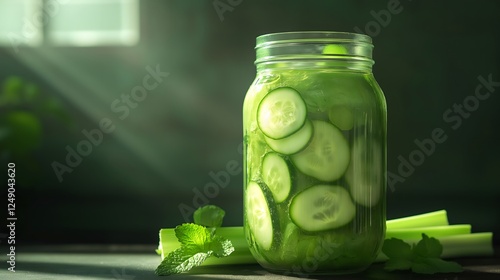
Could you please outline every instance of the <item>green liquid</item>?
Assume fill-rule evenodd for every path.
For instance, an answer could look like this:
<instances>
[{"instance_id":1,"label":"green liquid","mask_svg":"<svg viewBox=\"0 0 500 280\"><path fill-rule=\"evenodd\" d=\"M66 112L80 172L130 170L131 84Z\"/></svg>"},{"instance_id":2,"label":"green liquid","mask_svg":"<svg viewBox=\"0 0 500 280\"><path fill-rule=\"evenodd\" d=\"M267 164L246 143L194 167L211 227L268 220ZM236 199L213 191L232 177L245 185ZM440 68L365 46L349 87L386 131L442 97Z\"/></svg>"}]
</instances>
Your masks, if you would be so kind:
<instances>
[{"instance_id":1,"label":"green liquid","mask_svg":"<svg viewBox=\"0 0 500 280\"><path fill-rule=\"evenodd\" d=\"M259 247L249 227L245 209L245 232L252 254L263 267L271 271L284 274L310 275L317 274L338 274L358 272L368 267L376 257L381 247L385 231L385 219L386 125L385 102L382 93L371 74L328 70L275 70L260 72L247 93L243 109L244 131L245 190L249 182L262 182L262 160L265 154L273 151L266 143L265 136L259 128L256 119L257 109L261 100L268 92L279 87L291 87L299 92L307 105L307 119L312 120L320 120L328 122L339 128L349 145L351 157L348 169L343 176L332 182L325 182L300 172L293 164L289 155L284 155L290 167L292 188L286 200L280 203L274 203L272 199L268 200L274 233L272 247L266 250ZM347 225L321 232L306 232L293 223L289 214L290 201L298 192L317 184L324 184L341 186L349 191L356 210L354 218Z\"/></svg>"}]
</instances>

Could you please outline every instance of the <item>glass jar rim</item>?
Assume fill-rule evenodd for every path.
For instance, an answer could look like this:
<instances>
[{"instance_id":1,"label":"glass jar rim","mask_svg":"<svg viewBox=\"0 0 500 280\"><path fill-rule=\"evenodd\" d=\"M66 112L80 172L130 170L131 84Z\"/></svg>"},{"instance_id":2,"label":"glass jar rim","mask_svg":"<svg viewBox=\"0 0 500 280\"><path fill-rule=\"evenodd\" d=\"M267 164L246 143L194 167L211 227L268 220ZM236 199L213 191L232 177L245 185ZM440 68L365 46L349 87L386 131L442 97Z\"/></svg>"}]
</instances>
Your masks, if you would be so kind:
<instances>
[{"instance_id":1,"label":"glass jar rim","mask_svg":"<svg viewBox=\"0 0 500 280\"><path fill-rule=\"evenodd\" d=\"M258 70L270 67L279 62L286 62L290 61L306 63L322 61L324 66L330 68L337 68L354 69L362 71L370 71L373 64L372 53L373 46L371 37L367 35L355 33L330 31L293 31L289 32L271 33L256 37L256 58L255 63Z\"/></svg>"},{"instance_id":2,"label":"glass jar rim","mask_svg":"<svg viewBox=\"0 0 500 280\"><path fill-rule=\"evenodd\" d=\"M341 43L350 43L365 44L372 47L372 39L370 36L363 34L347 32L329 31L291 31L289 32L281 32L265 34L261 35L256 38L256 49L275 44L298 43L318 43L322 44Z\"/></svg>"}]
</instances>

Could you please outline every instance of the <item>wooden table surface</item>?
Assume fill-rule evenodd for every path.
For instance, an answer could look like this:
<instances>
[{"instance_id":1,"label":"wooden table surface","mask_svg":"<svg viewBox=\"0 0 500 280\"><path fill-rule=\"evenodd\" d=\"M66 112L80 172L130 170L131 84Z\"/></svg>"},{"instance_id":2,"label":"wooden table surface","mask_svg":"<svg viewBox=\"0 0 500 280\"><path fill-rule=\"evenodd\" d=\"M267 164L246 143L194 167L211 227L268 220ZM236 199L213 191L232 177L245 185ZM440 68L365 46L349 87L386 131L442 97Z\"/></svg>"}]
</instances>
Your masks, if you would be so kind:
<instances>
[{"instance_id":1,"label":"wooden table surface","mask_svg":"<svg viewBox=\"0 0 500 280\"><path fill-rule=\"evenodd\" d=\"M16 264L14 273L7 270L6 256L2 252L0 279L19 279L54 280L63 279L67 280L78 279L115 279L132 280L165 279L291 279L303 279L300 277L285 276L269 273L257 265L243 265L202 267L193 269L189 274L183 274L165 277L159 277L154 274L154 270L159 263L160 259L154 252L154 246L92 245L58 245L53 246L20 247L16 252ZM500 280L500 246L495 247L496 256L481 258L455 259L466 268L463 273L451 274L419 275L407 272L384 272L382 264L375 264L363 273L351 275L314 277L310 275L307 279L397 279L456 280L473 279L482 280L495 279Z\"/></svg>"}]
</instances>

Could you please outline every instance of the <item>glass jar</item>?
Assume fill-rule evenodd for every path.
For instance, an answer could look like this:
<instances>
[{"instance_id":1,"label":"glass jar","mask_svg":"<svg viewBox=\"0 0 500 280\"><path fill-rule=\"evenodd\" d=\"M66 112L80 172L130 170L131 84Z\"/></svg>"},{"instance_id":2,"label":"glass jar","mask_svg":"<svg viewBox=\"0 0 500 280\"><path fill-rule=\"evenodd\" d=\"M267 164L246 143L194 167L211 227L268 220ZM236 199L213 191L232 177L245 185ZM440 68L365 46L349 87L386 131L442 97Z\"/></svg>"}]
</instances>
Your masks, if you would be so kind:
<instances>
[{"instance_id":1,"label":"glass jar","mask_svg":"<svg viewBox=\"0 0 500 280\"><path fill-rule=\"evenodd\" d=\"M258 36L256 42L256 61L257 75L246 95L243 107L244 139L244 223L245 233L251 252L262 267L275 273L309 275L355 273L365 269L374 261L384 241L386 214L386 105L384 96L372 73L372 44L369 36L359 34L336 32L287 32Z\"/></svg>"}]
</instances>

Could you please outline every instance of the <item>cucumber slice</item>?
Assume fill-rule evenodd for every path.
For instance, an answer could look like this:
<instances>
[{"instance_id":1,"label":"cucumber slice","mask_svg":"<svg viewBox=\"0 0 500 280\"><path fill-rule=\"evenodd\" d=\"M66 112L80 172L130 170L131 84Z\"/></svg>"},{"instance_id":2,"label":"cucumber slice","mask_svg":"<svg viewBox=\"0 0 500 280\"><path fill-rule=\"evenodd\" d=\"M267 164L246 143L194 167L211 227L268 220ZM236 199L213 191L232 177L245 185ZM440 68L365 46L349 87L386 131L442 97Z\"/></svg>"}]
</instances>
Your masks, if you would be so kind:
<instances>
[{"instance_id":1,"label":"cucumber slice","mask_svg":"<svg viewBox=\"0 0 500 280\"><path fill-rule=\"evenodd\" d=\"M271 191L273 197L276 203L284 202L288 196L290 192L291 188L291 180L290 171L287 162L281 156L276 153L271 152L265 155L263 160L262 167L262 178L263 180Z\"/></svg>"},{"instance_id":2,"label":"cucumber slice","mask_svg":"<svg viewBox=\"0 0 500 280\"><path fill-rule=\"evenodd\" d=\"M280 139L288 136L298 131L305 123L307 114L305 103L300 94L294 89L287 87L281 87L273 90L266 95L261 101L258 107L257 114L257 122L262 132L268 137L274 139Z\"/></svg>"},{"instance_id":3,"label":"cucumber slice","mask_svg":"<svg viewBox=\"0 0 500 280\"><path fill-rule=\"evenodd\" d=\"M329 110L328 114L330 122L342 130L349 130L353 128L354 124L354 117L352 112L350 108L346 106L336 105L338 106L334 106Z\"/></svg>"},{"instance_id":4,"label":"cucumber slice","mask_svg":"<svg viewBox=\"0 0 500 280\"><path fill-rule=\"evenodd\" d=\"M247 186L245 198L246 222L249 226L252 234L256 242L262 249L266 250L270 249L273 242L273 228L271 216L268 203L260 186L255 182L250 182Z\"/></svg>"},{"instance_id":5,"label":"cucumber slice","mask_svg":"<svg viewBox=\"0 0 500 280\"><path fill-rule=\"evenodd\" d=\"M297 259L299 255L297 249L297 245L300 240L300 229L293 223L291 222L286 225L281 244L281 250L280 256L283 262L288 264L293 263Z\"/></svg>"},{"instance_id":6,"label":"cucumber slice","mask_svg":"<svg viewBox=\"0 0 500 280\"><path fill-rule=\"evenodd\" d=\"M342 45L335 44L331 44L325 46L322 52L322 54L335 55L347 55L348 53L346 47Z\"/></svg>"},{"instance_id":7,"label":"cucumber slice","mask_svg":"<svg viewBox=\"0 0 500 280\"><path fill-rule=\"evenodd\" d=\"M265 140L270 148L279 153L285 154L287 155L294 154L300 151L305 148L311 139L313 134L313 127L311 121L307 120L303 127L298 131L287 137L280 139L272 139L266 136Z\"/></svg>"},{"instance_id":8,"label":"cucumber slice","mask_svg":"<svg viewBox=\"0 0 500 280\"><path fill-rule=\"evenodd\" d=\"M303 151L291 156L293 162L298 169L305 174L316 178L323 181L333 181L341 177L347 169L350 158L349 146L341 131L336 127L328 122L320 121L312 121L314 130L311 142Z\"/></svg>"},{"instance_id":9,"label":"cucumber slice","mask_svg":"<svg viewBox=\"0 0 500 280\"><path fill-rule=\"evenodd\" d=\"M323 185L315 185L301 192L294 196L290 204L290 218L298 227L305 231L312 232L334 229L348 224L354 217L356 212L356 208L348 192L343 188L339 186Z\"/></svg>"},{"instance_id":10,"label":"cucumber slice","mask_svg":"<svg viewBox=\"0 0 500 280\"><path fill-rule=\"evenodd\" d=\"M346 173L346 180L349 186L350 192L353 199L356 203L366 207L371 207L376 205L379 201L382 193L383 179L383 167L382 154L379 143L368 141L363 138L357 138L354 142L351 151L351 162Z\"/></svg>"}]
</instances>

